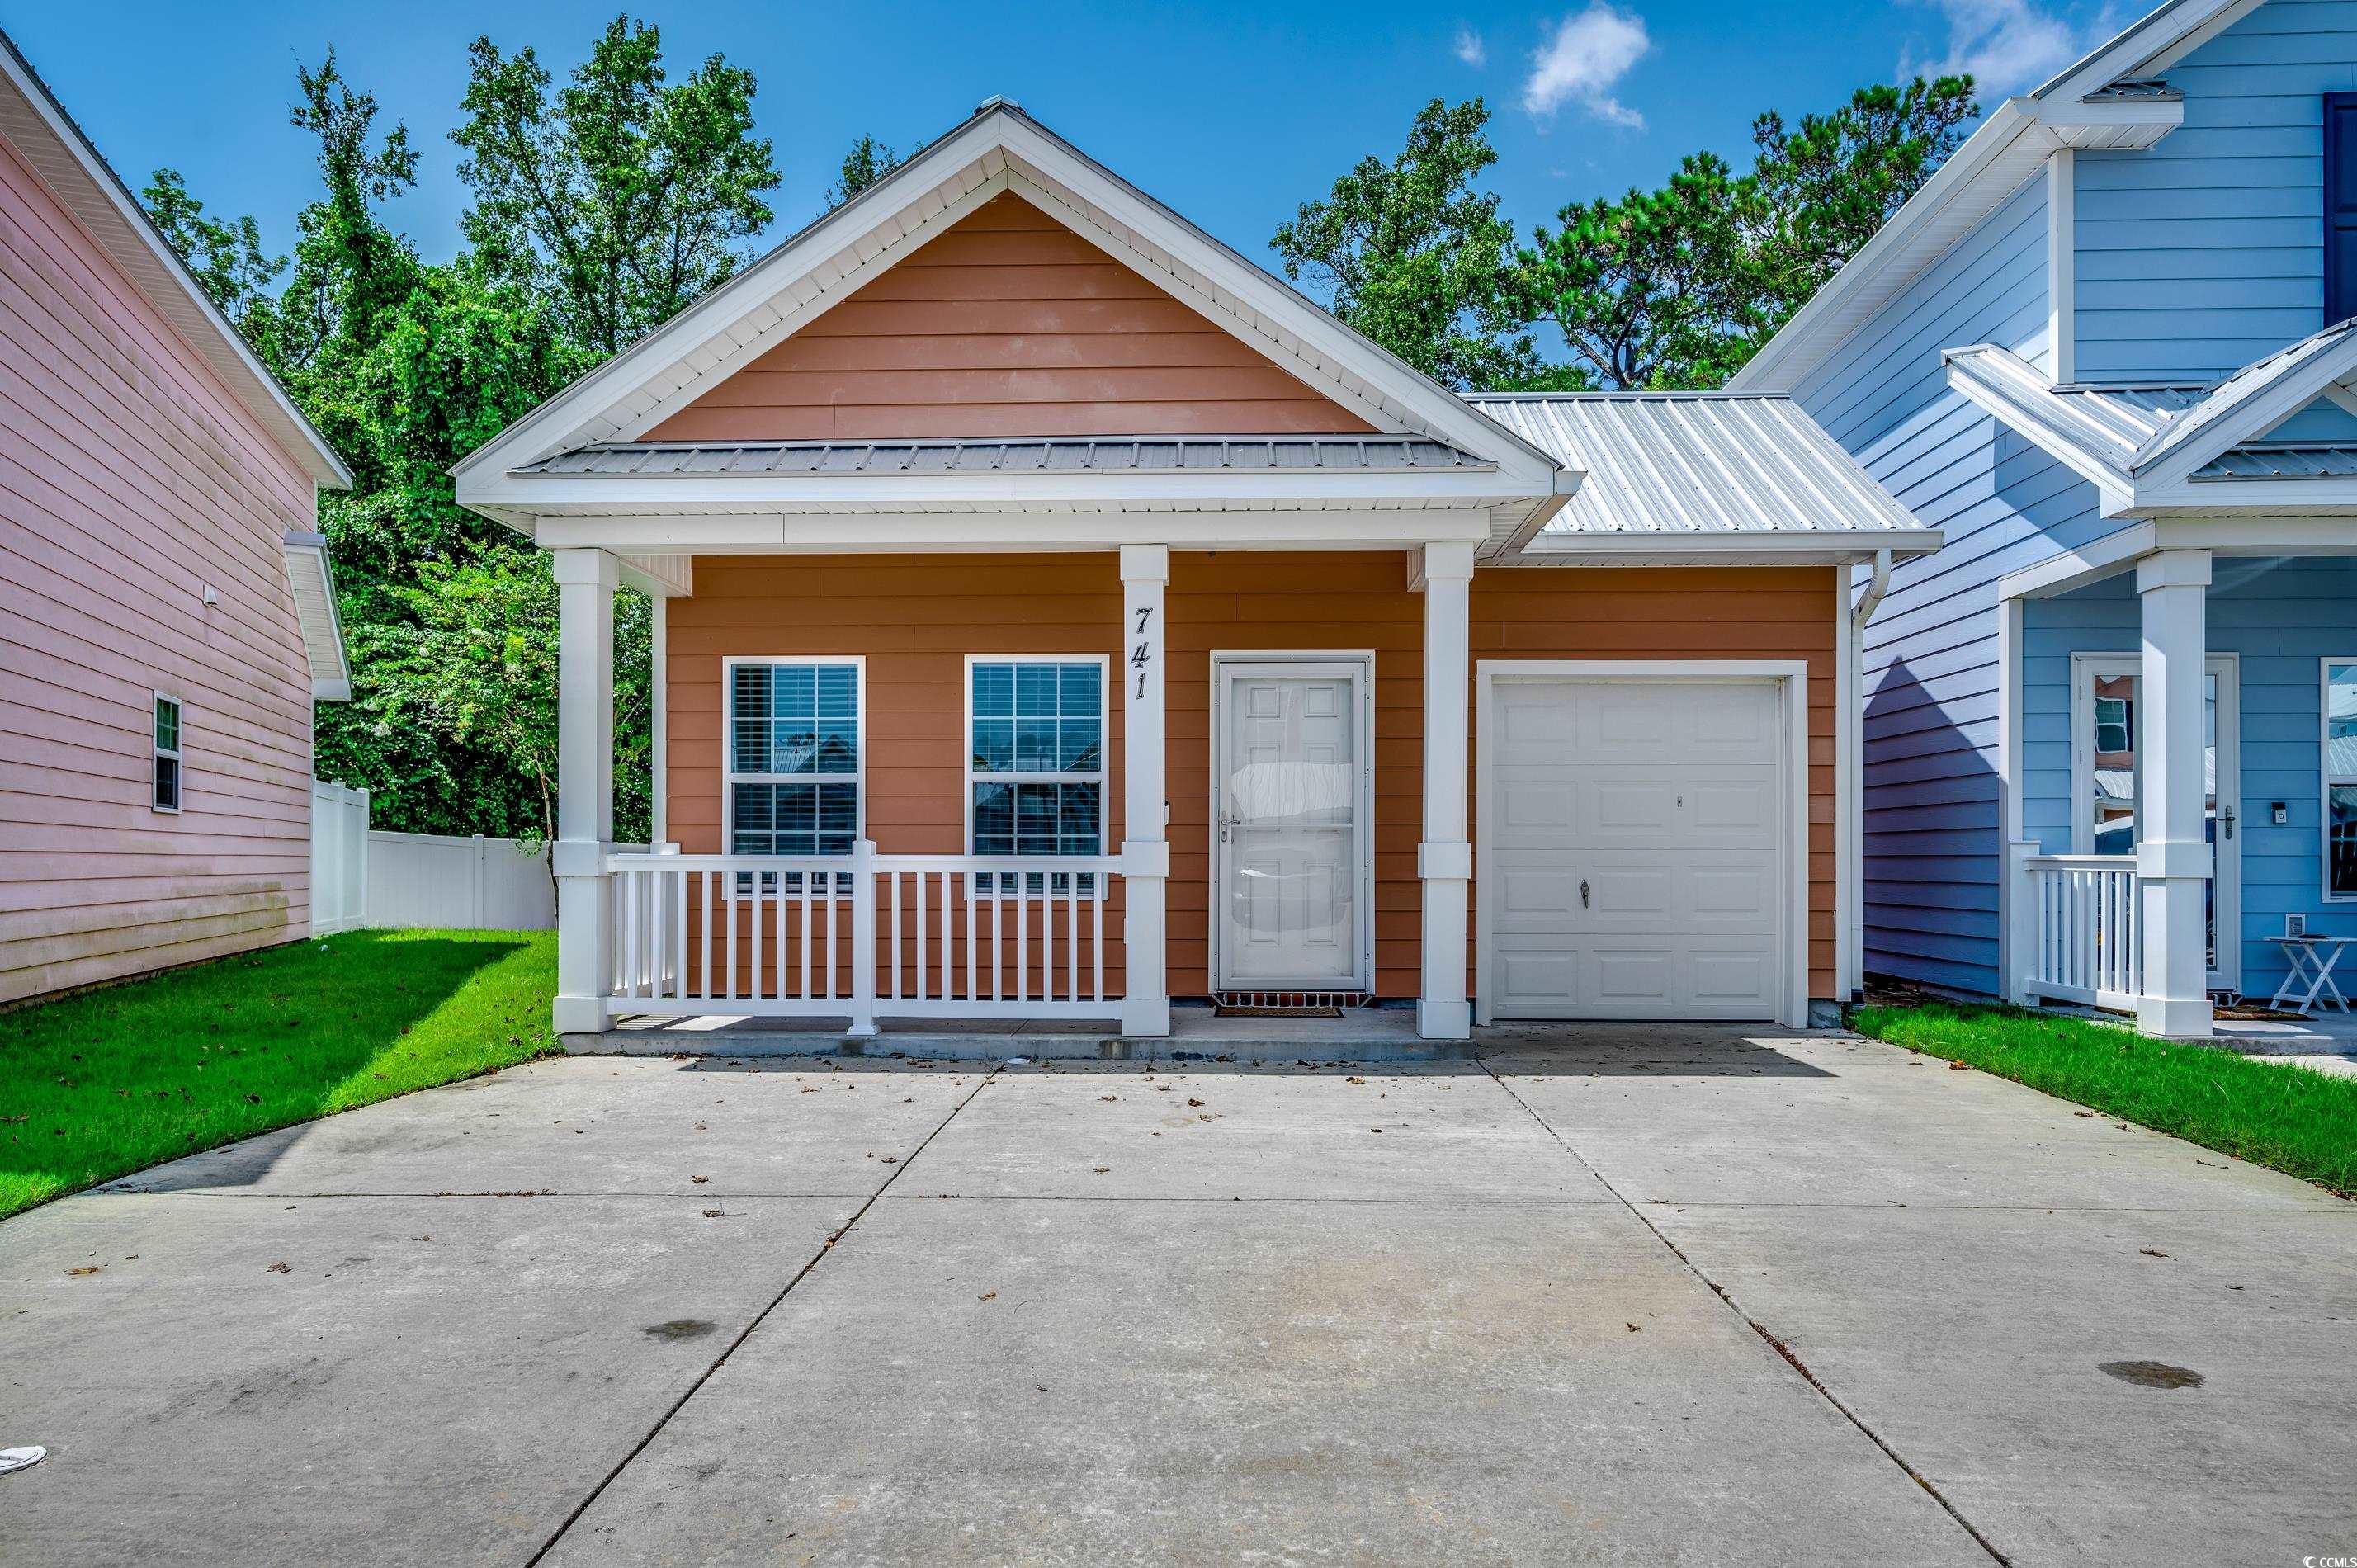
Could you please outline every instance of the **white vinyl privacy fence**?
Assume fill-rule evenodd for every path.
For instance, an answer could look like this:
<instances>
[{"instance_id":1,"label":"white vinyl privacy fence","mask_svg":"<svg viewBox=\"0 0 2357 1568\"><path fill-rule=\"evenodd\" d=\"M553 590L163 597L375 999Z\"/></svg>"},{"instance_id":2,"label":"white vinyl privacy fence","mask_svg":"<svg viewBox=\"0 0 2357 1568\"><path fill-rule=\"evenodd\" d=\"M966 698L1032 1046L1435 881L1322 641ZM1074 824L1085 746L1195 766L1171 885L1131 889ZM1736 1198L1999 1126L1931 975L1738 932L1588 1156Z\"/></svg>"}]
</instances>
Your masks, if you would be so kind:
<instances>
[{"instance_id":1,"label":"white vinyl privacy fence","mask_svg":"<svg viewBox=\"0 0 2357 1568\"><path fill-rule=\"evenodd\" d=\"M544 849L527 854L516 839L376 832L368 834L368 894L365 922L371 927L485 929L547 929L554 927L554 896Z\"/></svg>"},{"instance_id":2,"label":"white vinyl privacy fence","mask_svg":"<svg viewBox=\"0 0 2357 1568\"><path fill-rule=\"evenodd\" d=\"M370 865L369 839L370 791L315 779L312 788L310 875L311 933L322 936L350 929L365 923Z\"/></svg>"}]
</instances>

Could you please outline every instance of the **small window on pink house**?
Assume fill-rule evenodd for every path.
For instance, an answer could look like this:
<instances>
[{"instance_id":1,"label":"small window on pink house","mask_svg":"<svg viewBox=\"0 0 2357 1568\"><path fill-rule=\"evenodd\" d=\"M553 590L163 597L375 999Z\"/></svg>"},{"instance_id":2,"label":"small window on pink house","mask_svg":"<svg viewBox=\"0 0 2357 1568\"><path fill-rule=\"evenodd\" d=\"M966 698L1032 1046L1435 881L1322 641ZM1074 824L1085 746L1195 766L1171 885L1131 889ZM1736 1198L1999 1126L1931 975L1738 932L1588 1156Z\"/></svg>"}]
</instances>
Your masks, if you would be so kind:
<instances>
[{"instance_id":1,"label":"small window on pink house","mask_svg":"<svg viewBox=\"0 0 2357 1568\"><path fill-rule=\"evenodd\" d=\"M182 706L178 699L157 693L154 694L154 761L152 806L156 811L178 813L182 807L182 766L181 745Z\"/></svg>"}]
</instances>

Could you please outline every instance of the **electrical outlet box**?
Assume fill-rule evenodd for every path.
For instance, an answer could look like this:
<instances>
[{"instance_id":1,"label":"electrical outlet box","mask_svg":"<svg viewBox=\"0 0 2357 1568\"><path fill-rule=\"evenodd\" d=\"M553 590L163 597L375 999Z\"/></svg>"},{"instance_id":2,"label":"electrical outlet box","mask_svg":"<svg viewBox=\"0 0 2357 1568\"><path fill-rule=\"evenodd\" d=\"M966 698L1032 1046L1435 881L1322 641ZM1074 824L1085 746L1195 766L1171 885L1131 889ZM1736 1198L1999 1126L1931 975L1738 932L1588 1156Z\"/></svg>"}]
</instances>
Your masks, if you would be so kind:
<instances>
[{"instance_id":1,"label":"electrical outlet box","mask_svg":"<svg viewBox=\"0 0 2357 1568\"><path fill-rule=\"evenodd\" d=\"M2287 803L2283 801L2271 802L2270 820L2274 825L2288 825L2288 813Z\"/></svg>"}]
</instances>

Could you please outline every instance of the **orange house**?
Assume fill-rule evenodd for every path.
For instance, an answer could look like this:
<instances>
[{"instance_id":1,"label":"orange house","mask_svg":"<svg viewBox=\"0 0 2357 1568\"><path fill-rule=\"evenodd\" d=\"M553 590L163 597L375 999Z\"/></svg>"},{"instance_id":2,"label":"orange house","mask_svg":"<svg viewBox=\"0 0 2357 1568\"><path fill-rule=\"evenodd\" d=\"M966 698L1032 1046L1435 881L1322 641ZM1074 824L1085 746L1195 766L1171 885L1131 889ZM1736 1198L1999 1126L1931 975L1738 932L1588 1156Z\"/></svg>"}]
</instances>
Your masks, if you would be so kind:
<instances>
[{"instance_id":1,"label":"orange house","mask_svg":"<svg viewBox=\"0 0 2357 1568\"><path fill-rule=\"evenodd\" d=\"M559 1028L595 1033L628 1015L831 1018L863 1035L881 1018L1092 1018L1136 1037L1168 1035L1174 1004L1414 1005L1419 1034L1449 1040L1491 1019L1683 1017L1805 1022L1856 984L1856 629L1891 561L1938 544L1786 399L1706 394L1460 395L1423 376L998 99L952 132L487 445L457 469L459 499L552 550L562 599ZM611 850L610 616L618 582L657 596L657 853Z\"/></svg>"}]
</instances>

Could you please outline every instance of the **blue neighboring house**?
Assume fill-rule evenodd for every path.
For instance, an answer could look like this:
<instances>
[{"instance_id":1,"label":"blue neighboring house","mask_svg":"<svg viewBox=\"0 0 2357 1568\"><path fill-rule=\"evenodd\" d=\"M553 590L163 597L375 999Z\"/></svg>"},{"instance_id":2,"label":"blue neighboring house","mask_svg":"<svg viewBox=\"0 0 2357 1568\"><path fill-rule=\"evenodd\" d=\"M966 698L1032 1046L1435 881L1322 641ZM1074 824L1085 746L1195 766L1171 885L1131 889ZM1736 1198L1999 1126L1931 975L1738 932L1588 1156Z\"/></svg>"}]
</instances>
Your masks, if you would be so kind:
<instances>
[{"instance_id":1,"label":"blue neighboring house","mask_svg":"<svg viewBox=\"0 0 2357 1568\"><path fill-rule=\"evenodd\" d=\"M1908 206L1736 378L1731 390L1789 393L1928 526L1944 531L1945 547L1859 587L1874 614L1862 637L1863 809L1846 851L1864 882L1861 969L1958 993L2115 1007L2156 1035L2207 1036L2215 995L2271 996L2286 978L2287 918L2318 933L2357 937L2357 0L2179 0L2150 14L2043 88L2001 103Z\"/></svg>"}]
</instances>

